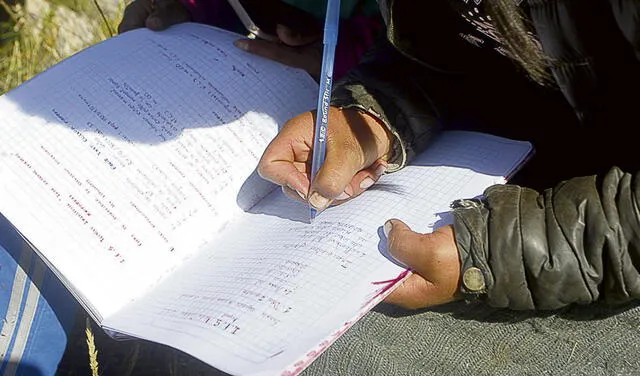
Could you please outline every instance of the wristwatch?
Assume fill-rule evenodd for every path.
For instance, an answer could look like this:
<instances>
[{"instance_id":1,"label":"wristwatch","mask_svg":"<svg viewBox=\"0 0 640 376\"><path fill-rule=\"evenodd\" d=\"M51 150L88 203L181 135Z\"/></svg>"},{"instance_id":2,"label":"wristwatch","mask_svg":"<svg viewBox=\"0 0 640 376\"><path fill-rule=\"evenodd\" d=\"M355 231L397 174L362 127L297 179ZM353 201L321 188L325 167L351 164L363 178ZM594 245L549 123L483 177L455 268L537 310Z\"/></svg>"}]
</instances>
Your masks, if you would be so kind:
<instances>
[{"instance_id":1,"label":"wristwatch","mask_svg":"<svg viewBox=\"0 0 640 376\"><path fill-rule=\"evenodd\" d=\"M479 302L486 294L486 285L484 276L480 268L473 266L464 269L462 276L462 281L460 289L465 301L470 304Z\"/></svg>"}]
</instances>

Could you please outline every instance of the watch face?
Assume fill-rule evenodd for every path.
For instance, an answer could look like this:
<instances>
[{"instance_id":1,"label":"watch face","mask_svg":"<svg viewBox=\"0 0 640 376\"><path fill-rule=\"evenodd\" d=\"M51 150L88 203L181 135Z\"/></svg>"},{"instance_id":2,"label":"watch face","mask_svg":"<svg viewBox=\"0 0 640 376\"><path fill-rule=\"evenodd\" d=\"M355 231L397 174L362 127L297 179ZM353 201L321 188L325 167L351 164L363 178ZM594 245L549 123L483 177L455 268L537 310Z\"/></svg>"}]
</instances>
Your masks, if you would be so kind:
<instances>
[{"instance_id":1,"label":"watch face","mask_svg":"<svg viewBox=\"0 0 640 376\"><path fill-rule=\"evenodd\" d=\"M470 292L476 293L484 291L485 287L485 281L482 272L479 268L475 267L470 267L464 271L463 276L463 284L466 289Z\"/></svg>"}]
</instances>

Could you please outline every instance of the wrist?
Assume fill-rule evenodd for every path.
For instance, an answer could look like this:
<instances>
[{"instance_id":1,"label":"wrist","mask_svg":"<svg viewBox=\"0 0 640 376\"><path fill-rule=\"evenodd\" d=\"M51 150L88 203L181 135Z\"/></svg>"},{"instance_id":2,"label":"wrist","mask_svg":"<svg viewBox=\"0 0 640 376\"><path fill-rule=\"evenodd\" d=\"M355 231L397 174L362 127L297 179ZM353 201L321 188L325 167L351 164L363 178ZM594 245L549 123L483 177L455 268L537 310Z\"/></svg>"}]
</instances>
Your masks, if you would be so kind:
<instances>
[{"instance_id":1,"label":"wrist","mask_svg":"<svg viewBox=\"0 0 640 376\"><path fill-rule=\"evenodd\" d=\"M376 154L369 156L374 160L381 159L388 160L391 153L394 137L385 124L380 119L369 113L356 108L348 108L344 109L339 109L347 123L349 123L352 129L359 141L363 141L363 131L366 130L368 142L366 143L368 147L363 146L365 153L369 153Z\"/></svg>"},{"instance_id":2,"label":"wrist","mask_svg":"<svg viewBox=\"0 0 640 376\"><path fill-rule=\"evenodd\" d=\"M365 116L367 119L366 121L370 128L373 134L376 141L376 148L378 153L378 157L384 159L385 161L389 160L390 155L391 153L394 136L385 124L380 119L370 114L366 113L361 116Z\"/></svg>"}]
</instances>

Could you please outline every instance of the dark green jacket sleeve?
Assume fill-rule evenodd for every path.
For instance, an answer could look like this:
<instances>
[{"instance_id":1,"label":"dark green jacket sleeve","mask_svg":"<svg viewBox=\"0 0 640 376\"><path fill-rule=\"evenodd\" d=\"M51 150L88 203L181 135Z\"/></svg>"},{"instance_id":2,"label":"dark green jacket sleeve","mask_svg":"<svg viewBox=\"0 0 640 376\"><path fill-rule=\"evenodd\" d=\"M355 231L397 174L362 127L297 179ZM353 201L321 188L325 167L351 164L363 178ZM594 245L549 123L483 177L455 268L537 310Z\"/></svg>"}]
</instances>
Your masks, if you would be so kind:
<instances>
[{"instance_id":1,"label":"dark green jacket sleeve","mask_svg":"<svg viewBox=\"0 0 640 376\"><path fill-rule=\"evenodd\" d=\"M542 193L514 185L494 186L486 190L483 200L462 200L454 211L456 236L464 271L470 267L480 268L485 279L488 304L498 307L507 307L515 309L555 309L573 303L585 304L601 299L614 304L640 298L640 189L640 173L634 175L614 168L600 179L595 176L575 178L564 182Z\"/></svg>"}]
</instances>

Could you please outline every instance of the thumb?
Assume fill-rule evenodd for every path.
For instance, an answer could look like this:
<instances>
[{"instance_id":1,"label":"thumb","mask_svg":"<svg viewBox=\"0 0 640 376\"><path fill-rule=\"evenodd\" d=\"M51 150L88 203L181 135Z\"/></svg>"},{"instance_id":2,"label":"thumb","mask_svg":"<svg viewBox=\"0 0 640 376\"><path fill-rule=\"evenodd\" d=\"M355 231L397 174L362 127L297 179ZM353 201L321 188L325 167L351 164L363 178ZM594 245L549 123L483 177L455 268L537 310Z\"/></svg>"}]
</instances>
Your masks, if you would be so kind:
<instances>
[{"instance_id":1,"label":"thumb","mask_svg":"<svg viewBox=\"0 0 640 376\"><path fill-rule=\"evenodd\" d=\"M425 278L433 282L439 282L440 277L443 273L454 274L459 270L459 261L452 226L444 226L428 234L423 234L412 231L404 222L396 219L391 219L384 224L384 231L388 239L388 251L393 258L406 265Z\"/></svg>"},{"instance_id":2,"label":"thumb","mask_svg":"<svg viewBox=\"0 0 640 376\"><path fill-rule=\"evenodd\" d=\"M419 251L422 244L421 234L414 232L402 221L395 219L391 219L386 222L383 227L387 240L388 254L399 263L412 270L419 269L424 260L419 260L419 256L423 253ZM385 299L386 302L412 309L423 308L421 307L437 304L440 300L438 293L437 286L433 283L425 278L418 272L414 272Z\"/></svg>"},{"instance_id":3,"label":"thumb","mask_svg":"<svg viewBox=\"0 0 640 376\"><path fill-rule=\"evenodd\" d=\"M149 29L157 31L163 30L175 24L190 21L191 17L187 9L177 0L153 0L154 9L146 20L145 25Z\"/></svg>"},{"instance_id":4,"label":"thumb","mask_svg":"<svg viewBox=\"0 0 640 376\"><path fill-rule=\"evenodd\" d=\"M423 242L422 235L411 230L409 226L402 221L397 219L389 219L384 225L383 229L387 240L388 254L400 263L405 265L409 268L414 270L422 264L421 255L425 252L420 252Z\"/></svg>"},{"instance_id":5,"label":"thumb","mask_svg":"<svg viewBox=\"0 0 640 376\"><path fill-rule=\"evenodd\" d=\"M386 298L386 302L413 309L446 303L455 300L458 296L458 291L460 275L460 263L454 239L452 226L444 226L429 234L421 234L414 232L405 224L401 221L394 219L385 222L384 231L387 236L389 255L410 268L415 272Z\"/></svg>"}]
</instances>

